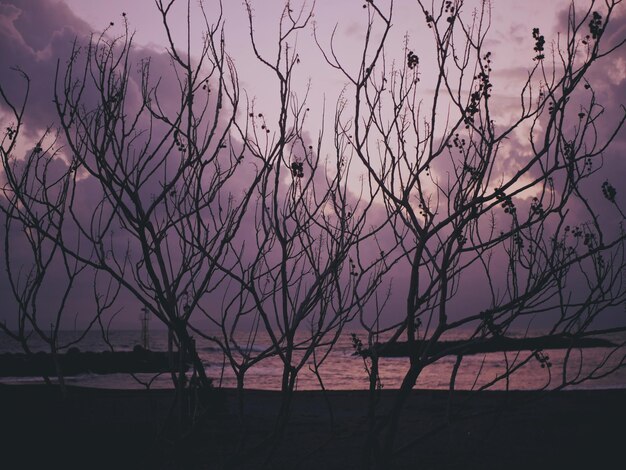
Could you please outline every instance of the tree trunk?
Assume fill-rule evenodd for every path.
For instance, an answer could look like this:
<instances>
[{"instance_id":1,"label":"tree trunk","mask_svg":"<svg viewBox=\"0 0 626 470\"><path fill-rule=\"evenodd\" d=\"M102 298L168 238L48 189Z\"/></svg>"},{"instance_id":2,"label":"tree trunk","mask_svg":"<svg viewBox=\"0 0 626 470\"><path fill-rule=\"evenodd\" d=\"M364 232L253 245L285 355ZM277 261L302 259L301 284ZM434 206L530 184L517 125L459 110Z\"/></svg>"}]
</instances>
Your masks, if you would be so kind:
<instances>
[{"instance_id":1,"label":"tree trunk","mask_svg":"<svg viewBox=\"0 0 626 470\"><path fill-rule=\"evenodd\" d=\"M362 456L362 465L364 469L370 469L373 461L378 461L380 447L376 438L376 410L380 397L380 391L378 385L378 356L372 353L371 360L371 366L369 378L368 408L367 413L367 425L368 429Z\"/></svg>"},{"instance_id":2,"label":"tree trunk","mask_svg":"<svg viewBox=\"0 0 626 470\"><path fill-rule=\"evenodd\" d=\"M384 430L385 432L380 455L376 467L382 470L387 468L391 461L401 413L415 385L417 379L422 369L419 364L411 366L404 379L393 401L392 407L385 420L378 429L379 441Z\"/></svg>"}]
</instances>

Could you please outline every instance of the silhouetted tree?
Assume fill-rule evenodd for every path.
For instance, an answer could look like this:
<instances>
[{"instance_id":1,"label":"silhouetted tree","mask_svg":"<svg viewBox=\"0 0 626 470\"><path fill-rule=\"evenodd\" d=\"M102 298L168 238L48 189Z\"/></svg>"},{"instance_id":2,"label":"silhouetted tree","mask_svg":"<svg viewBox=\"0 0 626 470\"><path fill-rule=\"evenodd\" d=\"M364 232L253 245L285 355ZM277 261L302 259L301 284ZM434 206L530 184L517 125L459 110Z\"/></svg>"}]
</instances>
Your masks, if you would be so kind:
<instances>
[{"instance_id":1,"label":"silhouetted tree","mask_svg":"<svg viewBox=\"0 0 626 470\"><path fill-rule=\"evenodd\" d=\"M586 78L591 68L624 44L624 38L605 46L603 34L620 1L612 1L600 6L593 2L582 14L571 5L566 34L555 40L553 55L547 51L546 40L538 28L528 30L536 44L528 75L519 92L519 106L510 120L497 113L497 73L492 70L495 59L487 46L491 6L484 2L478 11L465 15L463 1L417 2L433 38L435 63L422 63L406 38L403 63L386 61L391 42L393 2L366 2L368 20L360 63L355 69L339 58L334 47L320 46L330 66L342 72L350 84L351 113L336 130L350 129L352 148L365 168L371 185L378 187L402 256L397 266L408 271L406 307L399 323L383 311L363 322L372 343L384 333L391 343L404 338L410 355L403 382L384 418L371 427L364 460L374 459L378 468L385 468L393 452L396 433L404 405L422 370L445 355L462 351L435 351L432 346L449 333L472 327L470 338L477 341L502 335L537 318L546 318L549 333L579 338L594 333L595 320L605 309L622 304L625 298L623 213L618 209L617 217L600 217L599 186L596 175L601 169L603 156L625 121L623 113L608 131L592 84ZM471 278L474 286L481 280L486 305L482 311L458 311L464 306L454 302ZM547 359L537 350L506 363L506 372L484 387L505 379L533 358ZM573 373L566 360L561 373L561 387L591 376ZM507 167L505 162L514 138L521 142L520 157ZM614 204L615 188L608 182L603 185L604 197ZM435 76L428 84L434 91L421 87L421 73ZM377 357L369 358L375 383Z\"/></svg>"},{"instance_id":2,"label":"silhouetted tree","mask_svg":"<svg viewBox=\"0 0 626 470\"><path fill-rule=\"evenodd\" d=\"M188 387L208 388L211 382L198 355L189 325L201 300L221 281L220 263L230 249L230 242L238 228L258 177L254 172L240 173L241 153L230 141L239 99L239 86L236 71L224 48L223 19L218 11L213 25L206 14L199 19L205 27L199 57L191 58L191 5L186 5L187 40L181 49L175 42L170 25L175 2L157 1L156 6L161 15L168 43L171 76L152 78L150 58L139 58L124 14L122 35L115 35L112 25L84 46L76 42L66 63L58 62L54 98L61 133L56 150L32 151L26 165L10 165L12 146L2 150L6 179L5 194L17 199L10 216L29 226L39 243L49 243L67 263L69 276L86 266L107 277L133 296L141 305L168 327L171 351L177 350L172 366L172 379L176 383L181 421L188 419L187 396L192 394ZM47 207L47 223L37 223L23 202L33 200ZM52 159L60 173L52 183L44 179ZM192 364L193 381L187 383L185 369L188 361ZM19 125L11 128L11 146L18 139ZM24 110L12 108L19 124ZM234 174L239 176L236 187L232 182Z\"/></svg>"},{"instance_id":3,"label":"silhouetted tree","mask_svg":"<svg viewBox=\"0 0 626 470\"><path fill-rule=\"evenodd\" d=\"M62 394L65 395L65 381L58 354L80 341L97 320L98 314L94 315L88 325L77 337L61 339L59 335L63 318L68 316L67 305L79 277L85 266L68 256L57 242L63 238L63 225L65 214L65 190L69 182L66 174L58 168L54 155L56 138L47 131L23 159L13 157L18 135L23 124L24 105L28 94L28 86L22 106L13 107L1 87L0 94L13 113L14 123L7 129L0 146L0 157L7 182L2 185L2 197L0 201L0 212L3 223L3 259L9 287L14 303L7 299L5 308L13 307L12 318L0 324L0 330L10 338L18 342L25 353L32 356L38 346L33 344L40 340L48 349L55 367ZM47 371L41 370L46 383L51 384ZM29 83L22 71L15 70L16 75L25 78L25 84ZM51 291L57 294L53 299L50 295Z\"/></svg>"},{"instance_id":4,"label":"silhouetted tree","mask_svg":"<svg viewBox=\"0 0 626 470\"><path fill-rule=\"evenodd\" d=\"M252 46L257 60L271 72L278 94L269 113L261 112L253 101L246 106L247 126L242 134L246 157L263 163L265 169L255 189L254 202L246 215L248 225L254 227L254 236L248 235L240 242L236 265L224 270L232 282L220 311L208 318L219 328L221 336L202 335L221 347L237 378L240 415L243 420L243 392L246 372L253 366L269 358L278 359L282 367L281 400L267 458L271 459L281 441L289 419L292 399L300 371L308 365L314 370L323 388L323 377L318 370L337 342L345 325L356 316L359 303L365 303L374 292L385 260L361 258L359 248L362 242L376 237L377 231L367 225L367 215L376 197L376 192L355 194L348 181L351 169L351 156L344 136L333 135L333 153L324 161L321 156L326 149L323 119L316 141L311 136L308 90L298 91L293 85L301 58L295 45L297 33L308 26L313 13L303 5L299 11L286 4L279 22L277 53L271 57L260 50L255 37L253 7L246 1ZM257 350L259 332L269 338L269 344ZM336 119L341 115L343 105L339 103L336 110Z\"/></svg>"},{"instance_id":5,"label":"silhouetted tree","mask_svg":"<svg viewBox=\"0 0 626 470\"><path fill-rule=\"evenodd\" d=\"M5 250L11 285L19 306L19 330L10 334L23 343L27 323L56 351L56 334L48 336L36 321L32 303L53 262L63 262L68 297L79 273L94 271L95 322L113 304L121 288L168 328L182 430L203 410L190 397L211 385L194 342L199 335L219 346L237 379L241 419L246 372L269 358L281 362L281 401L266 461L272 458L286 430L298 375L310 363L323 387L321 366L348 322L356 319L367 332L367 343L354 336L356 351L370 350L365 360L370 392L362 467L386 468L392 457L403 408L423 369L449 354L458 355L449 383L453 391L464 350L435 347L448 334L468 330L469 344L501 337L539 317L550 334L574 340L598 333L597 318L626 299L623 211L616 201L616 188L601 174L602 160L626 119L622 114L608 131L588 73L625 42L622 38L605 46L605 30L620 1L594 2L582 13L570 7L567 33L555 42L551 53L540 30L529 26L529 73L519 92L519 106L511 118L499 116L494 54L488 50L489 4L466 16L463 1L416 2L432 34L435 63L425 64L407 36L401 47L391 41L393 2L364 1L367 18L363 47L356 69L341 60L333 43L319 47L330 66L349 82L334 108L331 139L326 139L325 111L316 133L309 129L308 89L297 90L292 83L301 60L294 36L310 25L313 9L284 4L274 56L258 45L252 6L247 2L250 41L257 61L269 71L278 89L274 109L267 113L250 98L242 101L238 74L226 50L221 7L209 16L201 5L196 19L186 2L186 38L181 48L172 30L176 1L156 0L167 38L170 75L153 78L150 59L139 60L124 16L122 33L114 37L114 25L84 45L75 42L67 63L58 62L54 100L61 135L43 138L24 158L15 158L26 106L0 92L14 120L3 137L0 155L4 171L2 210L6 219ZM379 365L377 341L407 342L409 357L402 383L383 419L378 419ZM10 261L10 241L13 228L25 229L33 257L31 273L20 279ZM538 348L506 361L504 373L480 387L486 388L506 379L535 359L552 375L550 360ZM574 347L568 348L557 388L592 378L623 366L623 356L610 371L598 364L590 371L567 366ZM402 315L388 311L392 269L408 273ZM484 286L484 309L460 312L460 301L469 279ZM192 26L198 20L204 28L198 56L192 59ZM432 72L432 90L422 90L422 70ZM525 158L508 158L515 138ZM390 49L402 50L401 62L388 62ZM259 333L271 340L259 349ZM184 368L187 361L192 365L190 381Z\"/></svg>"}]
</instances>

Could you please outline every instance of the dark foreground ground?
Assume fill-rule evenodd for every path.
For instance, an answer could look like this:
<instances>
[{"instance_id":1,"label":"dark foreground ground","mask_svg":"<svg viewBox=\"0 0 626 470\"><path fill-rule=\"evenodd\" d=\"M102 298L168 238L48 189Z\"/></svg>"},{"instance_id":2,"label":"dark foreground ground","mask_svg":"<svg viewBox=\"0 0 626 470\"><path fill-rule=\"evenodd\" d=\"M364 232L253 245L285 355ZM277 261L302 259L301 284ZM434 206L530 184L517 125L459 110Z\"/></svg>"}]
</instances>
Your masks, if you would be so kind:
<instances>
[{"instance_id":1,"label":"dark foreground ground","mask_svg":"<svg viewBox=\"0 0 626 470\"><path fill-rule=\"evenodd\" d=\"M261 458L278 404L278 393L248 390L246 398L246 430L244 439L236 417L234 394L229 390L216 393L212 400L214 411L195 434L181 443L162 429L173 397L172 391L132 391L71 388L68 400L61 401L57 390L42 386L18 386L0 385L0 468L13 469L47 468L54 469L85 468L197 468L202 469L263 468ZM455 392L448 416L448 393L439 391L414 391L406 410L399 435L398 452L387 468L412 469L511 469L626 468L626 390L608 391L573 391L542 395L532 392ZM325 398L320 392L300 392L296 395L290 428L271 468L277 469L360 469L365 429L363 416L367 398L366 392L328 392L333 412L332 422ZM395 391L383 392L382 404L388 403Z\"/></svg>"}]
</instances>

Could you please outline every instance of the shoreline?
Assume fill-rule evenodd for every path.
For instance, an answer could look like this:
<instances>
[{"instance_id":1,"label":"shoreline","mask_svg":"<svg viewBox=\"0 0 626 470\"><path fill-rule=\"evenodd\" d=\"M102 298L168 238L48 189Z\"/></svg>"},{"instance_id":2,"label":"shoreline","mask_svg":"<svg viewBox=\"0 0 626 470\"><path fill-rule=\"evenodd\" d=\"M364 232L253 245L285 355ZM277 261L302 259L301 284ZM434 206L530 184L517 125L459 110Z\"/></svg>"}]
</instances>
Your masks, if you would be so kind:
<instances>
[{"instance_id":1,"label":"shoreline","mask_svg":"<svg viewBox=\"0 0 626 470\"><path fill-rule=\"evenodd\" d=\"M270 433L279 404L280 391L245 389L244 432L238 421L235 389L216 390L213 403L215 411L201 430L180 448L162 432L175 392L167 389L143 390L104 389L68 386L68 400L61 400L56 386L0 384L0 415L4 418L0 437L5 449L3 462L15 462L18 468L37 468L44 464L69 468L184 468L249 469L260 468L251 450L261 445ZM515 391L455 392L449 402L449 391L417 389L412 391L403 413L396 446L398 450L393 468L414 469L416 461L431 469L474 468L608 468L616 457L621 459L626 418L626 389L596 390L567 390L555 392ZM295 391L289 428L272 467L278 469L358 469L364 445L367 390ZM395 395L395 390L382 390L379 417ZM244 452L237 447L245 436Z\"/></svg>"}]
</instances>

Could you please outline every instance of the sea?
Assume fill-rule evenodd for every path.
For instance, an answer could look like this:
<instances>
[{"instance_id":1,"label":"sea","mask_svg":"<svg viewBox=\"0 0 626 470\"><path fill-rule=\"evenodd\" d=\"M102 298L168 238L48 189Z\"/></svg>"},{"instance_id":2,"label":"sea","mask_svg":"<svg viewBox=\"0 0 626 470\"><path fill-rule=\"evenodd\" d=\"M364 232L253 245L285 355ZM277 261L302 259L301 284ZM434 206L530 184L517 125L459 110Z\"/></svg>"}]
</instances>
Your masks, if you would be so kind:
<instances>
[{"instance_id":1,"label":"sea","mask_svg":"<svg viewBox=\"0 0 626 470\"><path fill-rule=\"evenodd\" d=\"M564 350L546 350L537 356L528 351L467 355L462 358L455 377L454 388L458 390L531 390L560 388L566 383L565 389L626 389L626 336L621 333L605 336L621 347L615 348L601 348L573 349L568 353ZM298 375L296 390L319 390L323 387L328 390L356 390L369 388L367 363L355 353L352 332L365 343L366 335L362 331L346 329L322 362L316 375L312 361L304 365ZM86 374L65 378L68 384L87 387L124 389L153 388L172 388L172 380L169 374ZM215 344L198 337L196 343L207 374L217 387L234 388L236 384L235 375L223 353ZM280 390L282 364L279 358L271 357L258 362L246 372L244 386L249 389ZM415 388L445 390L450 387L456 356L447 356L422 370ZM380 387L387 389L399 388L408 367L408 358L380 358ZM109 341L116 351L129 351L142 342L142 332L131 330L109 331ZM82 351L103 351L109 349L100 332L90 331L76 346ZM148 347L154 351L167 351L167 331L150 331ZM19 344L0 334L0 353L22 353ZM0 377L0 383L39 383L43 380L38 377ZM271 341L259 333L254 346L247 348L251 356L263 350ZM62 331L59 344L69 344L80 334L72 331ZM45 344L32 337L28 344L33 351L46 351ZM516 371L504 378L507 369ZM320 350L315 357L319 360L324 350ZM461 335L446 339L463 339Z\"/></svg>"}]
</instances>

